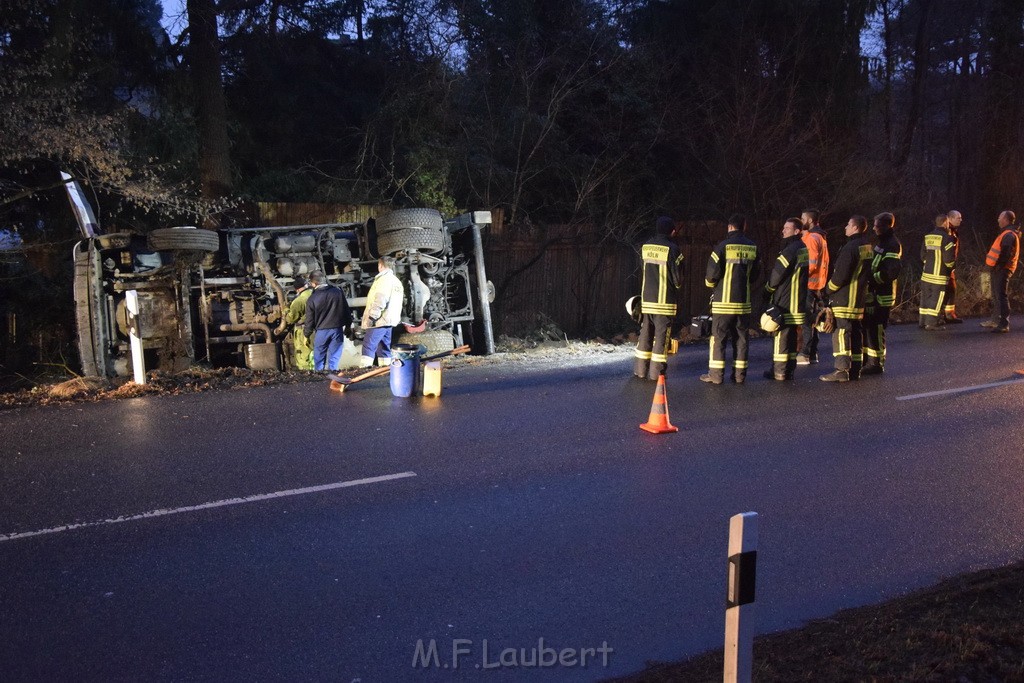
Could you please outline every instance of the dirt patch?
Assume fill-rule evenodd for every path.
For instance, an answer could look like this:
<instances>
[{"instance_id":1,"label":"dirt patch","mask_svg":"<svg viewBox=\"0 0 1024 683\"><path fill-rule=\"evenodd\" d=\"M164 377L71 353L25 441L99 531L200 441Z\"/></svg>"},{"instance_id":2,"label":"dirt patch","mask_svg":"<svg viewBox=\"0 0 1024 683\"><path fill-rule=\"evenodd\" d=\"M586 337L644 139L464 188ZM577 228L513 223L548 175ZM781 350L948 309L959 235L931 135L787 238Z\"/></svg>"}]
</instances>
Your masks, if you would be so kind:
<instances>
[{"instance_id":1,"label":"dirt patch","mask_svg":"<svg viewBox=\"0 0 1024 683\"><path fill-rule=\"evenodd\" d=\"M288 372L255 371L244 368L227 368L213 369L194 368L177 374L151 373L143 386L123 378L111 380L89 377L78 377L58 382L41 383L30 389L0 394L0 409L7 408L89 402L153 395L172 395L217 390L227 390L261 386L325 381L321 373L296 371ZM446 359L448 367L493 365L532 366L548 369L562 367L573 367L603 362L632 354L633 347L627 338L615 343L602 340L589 342L546 339L520 339L504 337L497 344L498 352L489 356L457 356ZM359 375L360 369L350 368L337 373L345 377Z\"/></svg>"},{"instance_id":2,"label":"dirt patch","mask_svg":"<svg viewBox=\"0 0 1024 683\"><path fill-rule=\"evenodd\" d=\"M878 605L842 611L831 618L814 621L801 629L755 638L753 679L759 682L826 681L1024 681L1024 562L1002 568L987 570L946 580L936 586ZM673 681L722 681L723 654L718 650L680 663L652 665L639 674L615 680L625 683L649 683Z\"/></svg>"}]
</instances>

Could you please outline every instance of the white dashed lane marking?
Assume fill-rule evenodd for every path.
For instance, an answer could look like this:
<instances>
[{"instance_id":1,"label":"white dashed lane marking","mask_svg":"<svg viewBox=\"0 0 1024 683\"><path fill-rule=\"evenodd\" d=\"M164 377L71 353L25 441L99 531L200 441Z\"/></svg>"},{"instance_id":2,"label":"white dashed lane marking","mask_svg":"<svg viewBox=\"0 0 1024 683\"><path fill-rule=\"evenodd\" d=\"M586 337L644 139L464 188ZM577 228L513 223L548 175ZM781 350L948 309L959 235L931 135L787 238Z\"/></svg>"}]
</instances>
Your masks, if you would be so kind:
<instances>
[{"instance_id":1,"label":"white dashed lane marking","mask_svg":"<svg viewBox=\"0 0 1024 683\"><path fill-rule=\"evenodd\" d=\"M220 500L200 504L168 509L160 509L136 514L101 520L70 524L31 531L0 534L1 542L98 526L122 523L177 514L264 501L327 491L369 484L379 483L417 476L414 472L399 473L333 483L275 492Z\"/></svg>"},{"instance_id":2,"label":"white dashed lane marking","mask_svg":"<svg viewBox=\"0 0 1024 683\"><path fill-rule=\"evenodd\" d=\"M1024 382L1024 378L1019 379L1009 380L985 384L936 391L904 396L897 397L896 400L910 400L962 393L997 387L1011 384L1015 384Z\"/></svg>"}]
</instances>

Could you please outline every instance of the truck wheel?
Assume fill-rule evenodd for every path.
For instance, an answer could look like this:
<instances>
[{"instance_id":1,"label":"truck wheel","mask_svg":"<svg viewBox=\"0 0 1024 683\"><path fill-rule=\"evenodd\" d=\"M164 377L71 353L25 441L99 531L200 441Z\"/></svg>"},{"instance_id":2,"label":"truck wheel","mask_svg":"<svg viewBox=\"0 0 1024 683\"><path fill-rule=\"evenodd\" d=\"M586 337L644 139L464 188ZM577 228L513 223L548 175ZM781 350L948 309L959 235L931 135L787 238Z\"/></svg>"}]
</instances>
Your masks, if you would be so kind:
<instances>
[{"instance_id":1,"label":"truck wheel","mask_svg":"<svg viewBox=\"0 0 1024 683\"><path fill-rule=\"evenodd\" d=\"M441 231L425 230L414 228L408 228L378 235L378 252L382 255L390 255L400 251L415 249L429 253L441 252L444 248L444 235Z\"/></svg>"},{"instance_id":2,"label":"truck wheel","mask_svg":"<svg viewBox=\"0 0 1024 683\"><path fill-rule=\"evenodd\" d=\"M418 345L424 345L427 349L427 355L431 355L455 349L455 339L451 332L447 330L432 330L420 333L402 333L398 335L394 343L398 343Z\"/></svg>"},{"instance_id":3,"label":"truck wheel","mask_svg":"<svg viewBox=\"0 0 1024 683\"><path fill-rule=\"evenodd\" d=\"M150 232L148 236L149 247L156 251L191 251L216 252L219 248L219 237L216 231L186 227L176 227L172 228L157 229Z\"/></svg>"},{"instance_id":4,"label":"truck wheel","mask_svg":"<svg viewBox=\"0 0 1024 683\"><path fill-rule=\"evenodd\" d=\"M437 210L420 208L418 209L403 209L393 211L377 219L376 226L378 235L409 229L420 229L438 231L443 230L443 218Z\"/></svg>"}]
</instances>

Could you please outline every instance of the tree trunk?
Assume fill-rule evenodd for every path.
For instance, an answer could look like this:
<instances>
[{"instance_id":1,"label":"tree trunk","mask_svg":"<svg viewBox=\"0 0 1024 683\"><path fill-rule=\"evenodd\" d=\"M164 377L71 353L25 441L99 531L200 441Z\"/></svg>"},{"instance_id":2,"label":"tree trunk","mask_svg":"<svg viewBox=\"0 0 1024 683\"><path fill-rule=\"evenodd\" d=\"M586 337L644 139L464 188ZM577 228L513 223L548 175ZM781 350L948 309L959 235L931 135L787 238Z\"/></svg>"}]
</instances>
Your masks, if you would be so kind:
<instances>
[{"instance_id":1,"label":"tree trunk","mask_svg":"<svg viewBox=\"0 0 1024 683\"><path fill-rule=\"evenodd\" d=\"M920 15L916 30L913 60L914 69L910 102L905 129L901 139L900 148L895 162L897 167L901 168L905 166L911 154L915 131L921 115L921 109L924 92L924 78L927 72L929 51L928 36L928 23L932 4L931 0L922 0L919 7Z\"/></svg>"},{"instance_id":2,"label":"tree trunk","mask_svg":"<svg viewBox=\"0 0 1024 683\"><path fill-rule=\"evenodd\" d=\"M210 200L228 196L232 189L232 183L225 98L221 78L220 44L217 27L217 11L213 0L187 0L187 11L189 23L191 71L196 101L196 118L199 131L199 165L202 197Z\"/></svg>"}]
</instances>

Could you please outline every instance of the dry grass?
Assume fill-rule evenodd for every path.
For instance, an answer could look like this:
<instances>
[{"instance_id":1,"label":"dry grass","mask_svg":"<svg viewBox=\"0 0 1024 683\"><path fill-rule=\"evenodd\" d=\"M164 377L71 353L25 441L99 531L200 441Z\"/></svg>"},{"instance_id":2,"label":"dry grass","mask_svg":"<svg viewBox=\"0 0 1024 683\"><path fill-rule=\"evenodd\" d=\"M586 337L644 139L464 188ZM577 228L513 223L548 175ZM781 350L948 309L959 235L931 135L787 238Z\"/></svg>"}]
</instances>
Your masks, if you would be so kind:
<instances>
[{"instance_id":1,"label":"dry grass","mask_svg":"<svg viewBox=\"0 0 1024 683\"><path fill-rule=\"evenodd\" d=\"M98 392L108 386L106 380L96 377L77 377L52 386L48 390L48 396L57 399L68 399L82 396Z\"/></svg>"},{"instance_id":2,"label":"dry grass","mask_svg":"<svg viewBox=\"0 0 1024 683\"><path fill-rule=\"evenodd\" d=\"M1024 681L1024 563L948 579L937 586L878 605L843 611L829 619L815 621L801 629L756 638L754 646L754 681L762 682L821 681L920 681L1005 682ZM681 663L654 665L639 674L618 680L633 683L680 681L720 681L722 676L722 651L715 651Z\"/></svg>"}]
</instances>

